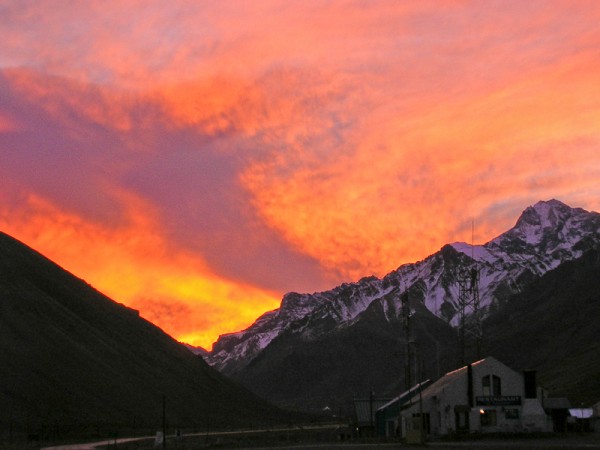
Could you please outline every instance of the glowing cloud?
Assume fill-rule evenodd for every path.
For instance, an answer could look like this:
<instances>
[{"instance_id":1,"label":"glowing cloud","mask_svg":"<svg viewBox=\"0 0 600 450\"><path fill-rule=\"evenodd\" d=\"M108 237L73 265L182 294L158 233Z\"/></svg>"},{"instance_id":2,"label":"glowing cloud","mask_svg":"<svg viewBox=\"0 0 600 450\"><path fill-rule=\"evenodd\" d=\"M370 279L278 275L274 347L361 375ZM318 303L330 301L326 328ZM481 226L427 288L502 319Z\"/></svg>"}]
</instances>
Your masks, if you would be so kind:
<instances>
[{"instance_id":1,"label":"glowing cloud","mask_svg":"<svg viewBox=\"0 0 600 450\"><path fill-rule=\"evenodd\" d=\"M55 206L31 193L18 208L1 208L0 213L0 228L7 233L27 243L55 261L68 263L66 269L81 277L113 298L141 311L142 316L158 324L167 332L189 343L203 346L209 349L216 336L241 327L249 326L264 309L277 307L279 299L274 293L224 279L213 273L199 257L172 246L167 243L149 205L123 192L122 197L127 209L127 219L125 225L109 229L73 214L63 212ZM236 310L236 315L230 314L233 306Z\"/></svg>"},{"instance_id":2,"label":"glowing cloud","mask_svg":"<svg viewBox=\"0 0 600 450\"><path fill-rule=\"evenodd\" d=\"M526 206L553 197L578 207L600 210L600 83L600 6L598 2L510 1L499 4L465 1L394 1L262 2L114 1L50 2L9 1L0 6L0 97L0 228L39 250L177 336L207 346L221 332L236 331L276 304L284 291L323 289L370 274L382 275L401 264L426 257L447 242L470 239L471 219L476 223L475 240L482 243L508 228Z\"/></svg>"}]
</instances>

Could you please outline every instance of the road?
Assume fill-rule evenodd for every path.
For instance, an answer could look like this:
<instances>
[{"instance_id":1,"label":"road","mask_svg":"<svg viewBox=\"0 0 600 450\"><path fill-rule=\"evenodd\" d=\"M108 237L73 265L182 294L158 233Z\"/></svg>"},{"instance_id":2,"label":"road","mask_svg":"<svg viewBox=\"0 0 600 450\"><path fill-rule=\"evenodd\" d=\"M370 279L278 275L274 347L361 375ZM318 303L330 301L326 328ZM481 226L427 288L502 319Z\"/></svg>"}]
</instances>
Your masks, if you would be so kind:
<instances>
[{"instance_id":1,"label":"road","mask_svg":"<svg viewBox=\"0 0 600 450\"><path fill-rule=\"evenodd\" d=\"M525 435L494 439L488 438L463 441L428 441L425 446L438 450L475 449L494 450L548 449L561 450L584 449L595 449L600 450L600 433L585 433L559 436L537 437L532 437ZM274 446L254 447L244 447L248 450L280 450L293 448L293 450L324 450L328 449L343 450L372 450L376 448L388 448L415 449L424 447L417 445L409 445L397 443L339 442L333 441L321 444L294 444ZM255 434L270 432L281 432L286 433L291 431L328 430L336 431L343 424L330 424L326 425L287 428L245 430L241 431L219 431L189 434L183 434L184 442L193 443L194 438L202 439L208 437L247 436ZM152 448L156 436L144 436L145 437L109 439L93 442L45 447L40 450L96 450L100 447L110 445L138 442L145 448ZM175 441L175 435L169 435L166 443ZM235 448L239 448L240 442L236 442Z\"/></svg>"},{"instance_id":2,"label":"road","mask_svg":"<svg viewBox=\"0 0 600 450\"><path fill-rule=\"evenodd\" d=\"M144 441L146 440L151 441L156 438L153 436L148 436L144 437L126 438L111 439L109 440L105 439L101 441L92 442L88 443L83 443L64 445L46 447L42 447L40 450L95 450L100 447L109 445L121 444Z\"/></svg>"},{"instance_id":3,"label":"road","mask_svg":"<svg viewBox=\"0 0 600 450\"><path fill-rule=\"evenodd\" d=\"M185 434L180 437L187 438L213 436L232 436L257 434L269 432L283 432L303 430L325 430L329 429L334 430L342 426L346 426L343 424L330 424L326 425L305 426L298 428L280 428L260 429L229 431L222 431L206 432L190 434ZM42 447L40 450L95 450L100 447L110 445L131 443L145 441L154 441L156 436L145 436L143 437L109 439L105 439L100 441L85 443L63 445ZM167 435L167 443L171 440L175 439L175 435Z\"/></svg>"}]
</instances>

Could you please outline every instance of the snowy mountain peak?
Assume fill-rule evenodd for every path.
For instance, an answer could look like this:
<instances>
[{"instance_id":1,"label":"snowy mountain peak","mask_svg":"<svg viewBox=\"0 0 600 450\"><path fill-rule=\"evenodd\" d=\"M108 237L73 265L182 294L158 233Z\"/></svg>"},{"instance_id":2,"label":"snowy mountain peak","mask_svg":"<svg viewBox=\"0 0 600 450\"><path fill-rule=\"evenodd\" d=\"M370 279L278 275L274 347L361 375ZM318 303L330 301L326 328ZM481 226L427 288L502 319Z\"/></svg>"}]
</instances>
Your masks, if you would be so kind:
<instances>
[{"instance_id":1,"label":"snowy mountain peak","mask_svg":"<svg viewBox=\"0 0 600 450\"><path fill-rule=\"evenodd\" d=\"M561 249L566 250L571 248L585 236L591 234L597 238L598 229L596 225L600 215L594 212L589 212L579 208L572 208L557 200L541 201L525 209L514 227L510 230L492 241L490 244L496 243L501 246L507 246L510 241L514 245L519 240L522 245L539 247L538 252L547 255Z\"/></svg>"},{"instance_id":2,"label":"snowy mountain peak","mask_svg":"<svg viewBox=\"0 0 600 450\"><path fill-rule=\"evenodd\" d=\"M572 216L575 210L555 199L547 201L541 201L532 206L528 207L522 214L515 225L514 230L521 232L527 242L534 243L538 243L544 230L550 228L555 229L565 222L568 217Z\"/></svg>"}]
</instances>

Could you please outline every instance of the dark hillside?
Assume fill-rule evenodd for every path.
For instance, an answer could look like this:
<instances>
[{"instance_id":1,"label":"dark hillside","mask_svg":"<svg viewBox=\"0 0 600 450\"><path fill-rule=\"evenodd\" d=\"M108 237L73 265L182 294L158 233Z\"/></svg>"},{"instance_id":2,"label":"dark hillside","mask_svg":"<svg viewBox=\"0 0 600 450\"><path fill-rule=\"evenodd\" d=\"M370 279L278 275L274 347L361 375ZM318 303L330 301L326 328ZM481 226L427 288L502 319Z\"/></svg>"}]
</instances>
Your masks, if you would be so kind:
<instances>
[{"instance_id":1,"label":"dark hillside","mask_svg":"<svg viewBox=\"0 0 600 450\"><path fill-rule=\"evenodd\" d=\"M166 398L166 415L170 426L202 429L274 421L279 414L277 410L227 379L154 325L139 317L137 312L113 301L31 249L0 232L0 429L14 433L40 434L52 437L89 432L101 433L108 430L152 428L159 429L162 421L162 398Z\"/></svg>"},{"instance_id":2,"label":"dark hillside","mask_svg":"<svg viewBox=\"0 0 600 450\"><path fill-rule=\"evenodd\" d=\"M498 311L487 320L484 327L488 340L487 345L489 353L517 369L537 369L540 382L556 396L567 396L576 406L583 402L587 405L600 400L600 251L591 250L575 261L566 262L529 285L519 294L513 297Z\"/></svg>"},{"instance_id":3,"label":"dark hillside","mask_svg":"<svg viewBox=\"0 0 600 450\"><path fill-rule=\"evenodd\" d=\"M256 393L280 406L308 411L317 412L328 406L333 413L352 414L354 398L367 398L372 390L376 396L393 398L405 389L405 355L406 343L402 321L396 317L386 317L383 304L374 301L351 325L335 328L319 337L309 337L291 332L284 332L241 372L234 375ZM456 334L450 326L427 310L424 305L415 302L415 313L412 319L411 337L420 343L422 354L432 357L424 357L423 377L436 377L453 368L456 360ZM414 383L417 375L413 373L412 378Z\"/></svg>"}]
</instances>

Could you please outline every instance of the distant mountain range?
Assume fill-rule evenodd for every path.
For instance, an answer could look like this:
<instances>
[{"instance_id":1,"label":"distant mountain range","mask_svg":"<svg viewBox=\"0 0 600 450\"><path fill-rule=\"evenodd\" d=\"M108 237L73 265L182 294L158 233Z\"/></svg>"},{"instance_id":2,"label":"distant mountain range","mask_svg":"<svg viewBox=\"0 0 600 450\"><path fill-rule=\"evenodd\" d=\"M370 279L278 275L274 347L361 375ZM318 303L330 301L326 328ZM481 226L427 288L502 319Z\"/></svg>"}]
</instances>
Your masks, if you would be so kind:
<instances>
[{"instance_id":1,"label":"distant mountain range","mask_svg":"<svg viewBox=\"0 0 600 450\"><path fill-rule=\"evenodd\" d=\"M336 404L341 408L346 406L353 396L364 396L372 389L392 395L404 384L403 362L406 342L402 329L401 298L407 293L412 311L413 339L420 342L425 368L433 377L455 367L459 359L457 336L459 282L462 272L477 268L479 275L478 290L483 314L490 319L515 301L514 296L525 291L545 274L594 250L600 244L600 214L570 207L556 200L539 202L522 213L513 228L485 244L473 246L463 243L450 244L420 262L404 265L382 278L368 277L354 283L347 283L328 291L311 294L290 293L285 295L279 309L263 314L249 329L219 337L207 359L210 364L244 384L260 395L284 406L315 409Z\"/></svg>"},{"instance_id":2,"label":"distant mountain range","mask_svg":"<svg viewBox=\"0 0 600 450\"><path fill-rule=\"evenodd\" d=\"M134 433L149 430L153 433L162 428L163 398L169 430L180 428L200 430L280 421L282 412L228 379L154 325L139 317L138 312L113 301L25 245L0 232L0 434L3 440L9 435L29 435L56 439L82 434L104 436L108 433Z\"/></svg>"}]
</instances>

